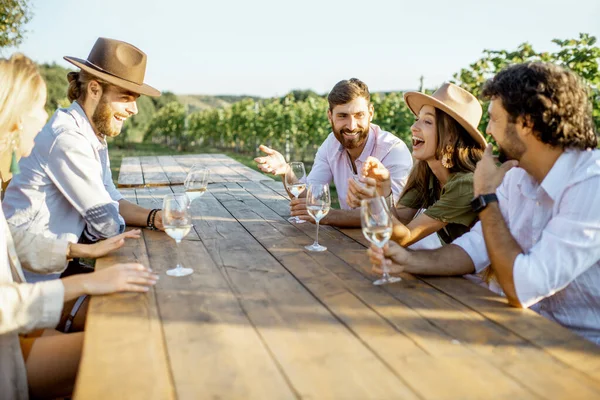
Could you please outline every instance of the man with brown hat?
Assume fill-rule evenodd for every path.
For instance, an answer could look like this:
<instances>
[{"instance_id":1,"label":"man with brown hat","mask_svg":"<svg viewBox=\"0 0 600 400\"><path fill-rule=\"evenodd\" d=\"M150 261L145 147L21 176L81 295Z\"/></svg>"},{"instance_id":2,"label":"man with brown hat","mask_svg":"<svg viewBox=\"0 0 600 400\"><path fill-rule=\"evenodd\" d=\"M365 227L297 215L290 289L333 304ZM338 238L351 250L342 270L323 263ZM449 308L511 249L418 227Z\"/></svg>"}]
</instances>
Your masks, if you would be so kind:
<instances>
[{"instance_id":1,"label":"man with brown hat","mask_svg":"<svg viewBox=\"0 0 600 400\"><path fill-rule=\"evenodd\" d=\"M145 209L125 200L115 187L111 176L106 137L114 137L120 134L124 121L137 113L136 99L141 95L160 96L160 92L144 83L147 55L129 43L99 37L86 60L70 57L63 58L78 67L81 71L68 73L69 86L67 95L72 103L69 108L57 110L38 135L31 155L19 161L21 173L13 178L7 190L3 203L3 209L12 232L24 230L51 238L67 240L71 242L99 240L114 236L124 231L125 225L148 226L162 229L162 216L160 211ZM26 271L26 280L33 282L58 278L61 271Z\"/></svg>"}]
</instances>

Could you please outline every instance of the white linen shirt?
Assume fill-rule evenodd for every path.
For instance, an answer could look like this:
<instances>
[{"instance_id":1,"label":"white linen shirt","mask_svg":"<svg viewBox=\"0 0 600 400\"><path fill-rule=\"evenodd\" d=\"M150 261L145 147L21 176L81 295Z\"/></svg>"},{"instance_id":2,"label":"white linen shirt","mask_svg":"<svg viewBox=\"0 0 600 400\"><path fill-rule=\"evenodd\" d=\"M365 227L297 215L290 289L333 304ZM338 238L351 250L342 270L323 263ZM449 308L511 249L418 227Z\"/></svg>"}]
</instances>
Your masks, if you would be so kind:
<instances>
[{"instance_id":1,"label":"white linen shirt","mask_svg":"<svg viewBox=\"0 0 600 400\"><path fill-rule=\"evenodd\" d=\"M58 110L37 136L31 155L22 159L19 164L21 172L13 178L8 187L3 202L3 209L12 232L22 230L54 239L61 239L76 243L83 233L91 240L111 237L124 231L125 223L119 212L119 201L122 197L115 187L111 175L107 145L104 140L100 141L94 132L82 108L76 101L68 108ZM40 275L26 271L25 276L29 282L58 278L58 274Z\"/></svg>"},{"instance_id":2,"label":"white linen shirt","mask_svg":"<svg viewBox=\"0 0 600 400\"><path fill-rule=\"evenodd\" d=\"M366 144L360 156L355 161L356 171L360 172L364 163L369 156L376 157L389 170L394 200L396 204L405 185L413 163L411 154L404 142L392 134L382 130L376 124L371 124ZM313 167L307 178L307 183L330 183L333 179L338 195L340 208L346 210L351 209L346 202L348 187L348 180L355 175L351 165L350 158L346 150L332 132L331 133L319 148L316 155Z\"/></svg>"},{"instance_id":3,"label":"white linen shirt","mask_svg":"<svg viewBox=\"0 0 600 400\"><path fill-rule=\"evenodd\" d=\"M523 169L515 168L508 172L497 192L500 209L511 233L524 251L514 261L513 276L517 296L523 307L529 307L545 317L555 321L594 342L600 345L600 150L586 151L566 151L558 159L541 184L537 184ZM484 270L490 263L482 232L481 222L477 222L473 229L453 242L467 252L475 265L476 273Z\"/></svg>"}]
</instances>

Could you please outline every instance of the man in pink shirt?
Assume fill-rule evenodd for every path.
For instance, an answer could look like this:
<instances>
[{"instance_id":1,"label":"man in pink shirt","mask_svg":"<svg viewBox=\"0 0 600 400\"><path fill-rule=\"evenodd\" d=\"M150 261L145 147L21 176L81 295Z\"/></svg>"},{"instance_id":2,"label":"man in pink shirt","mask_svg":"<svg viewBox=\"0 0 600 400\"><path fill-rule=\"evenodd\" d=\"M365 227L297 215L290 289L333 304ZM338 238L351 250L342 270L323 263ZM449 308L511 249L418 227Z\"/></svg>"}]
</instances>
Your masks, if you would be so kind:
<instances>
[{"instance_id":1,"label":"man in pink shirt","mask_svg":"<svg viewBox=\"0 0 600 400\"><path fill-rule=\"evenodd\" d=\"M412 157L405 143L392 134L371 123L374 113L373 106L370 101L370 95L367 84L355 78L338 82L328 95L329 109L327 113L332 127L332 132L319 148L311 171L306 182L329 183L333 180L337 190L341 210L331 210L320 223L341 227L360 227L360 210L350 208L345 200L349 186L354 177L359 175L363 165L370 156L377 157L390 172L392 184L392 194L394 203L398 200L412 166ZM286 162L283 156L278 152L265 146L259 148L268 155L254 159L262 171L278 175L285 174ZM307 211L305 197L291 201L291 215L313 222Z\"/></svg>"}]
</instances>

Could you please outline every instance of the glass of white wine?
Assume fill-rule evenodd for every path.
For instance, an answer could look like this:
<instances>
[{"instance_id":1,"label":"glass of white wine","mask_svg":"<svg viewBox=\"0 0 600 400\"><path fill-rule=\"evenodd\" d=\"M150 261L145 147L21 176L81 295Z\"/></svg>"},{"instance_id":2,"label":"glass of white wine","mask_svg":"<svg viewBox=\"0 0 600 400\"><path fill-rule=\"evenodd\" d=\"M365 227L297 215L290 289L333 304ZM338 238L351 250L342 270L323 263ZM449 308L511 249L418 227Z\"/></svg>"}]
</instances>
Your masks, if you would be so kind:
<instances>
[{"instance_id":1,"label":"glass of white wine","mask_svg":"<svg viewBox=\"0 0 600 400\"><path fill-rule=\"evenodd\" d=\"M328 249L318 243L319 221L327 215L331 206L331 201L330 197L329 184L317 183L310 183L308 189L306 199L306 205L308 214L315 219L316 225L316 238L313 244L305 247L308 251L321 252Z\"/></svg>"},{"instance_id":2,"label":"glass of white wine","mask_svg":"<svg viewBox=\"0 0 600 400\"><path fill-rule=\"evenodd\" d=\"M290 194L296 199L303 193L306 188L306 173L304 165L302 162L292 162L288 164L284 178L284 184ZM288 222L299 223L297 224L307 222L295 216L288 218Z\"/></svg>"},{"instance_id":3,"label":"glass of white wine","mask_svg":"<svg viewBox=\"0 0 600 400\"><path fill-rule=\"evenodd\" d=\"M361 225L364 236L372 243L379 248L383 248L391 237L393 228L392 219L385 198L380 196L370 199L365 199L361 201ZM382 267L383 271L383 277L373 282L374 285L381 285L401 281L401 278L390 276L385 263Z\"/></svg>"},{"instance_id":4,"label":"glass of white wine","mask_svg":"<svg viewBox=\"0 0 600 400\"><path fill-rule=\"evenodd\" d=\"M180 193L178 194L171 194L164 197L163 204L163 225L167 234L176 241L177 255L177 264L175 268L166 271L167 275L177 277L186 276L193 273L192 268L184 268L181 263L180 244L181 240L189 233L192 227L192 220L189 209L190 203L189 197L186 194Z\"/></svg>"},{"instance_id":5,"label":"glass of white wine","mask_svg":"<svg viewBox=\"0 0 600 400\"><path fill-rule=\"evenodd\" d=\"M185 191L189 198L191 202L203 196L207 189L210 174L210 170L206 168L199 164L194 164L188 173L184 182Z\"/></svg>"}]
</instances>

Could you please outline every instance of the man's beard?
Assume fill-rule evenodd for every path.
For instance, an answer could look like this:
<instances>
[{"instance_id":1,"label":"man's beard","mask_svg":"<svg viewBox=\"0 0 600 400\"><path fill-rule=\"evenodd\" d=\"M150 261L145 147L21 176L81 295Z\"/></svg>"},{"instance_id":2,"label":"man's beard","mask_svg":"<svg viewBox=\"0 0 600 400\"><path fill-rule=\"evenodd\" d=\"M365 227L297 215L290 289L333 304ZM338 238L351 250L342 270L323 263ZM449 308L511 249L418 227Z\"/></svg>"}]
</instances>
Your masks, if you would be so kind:
<instances>
[{"instance_id":1,"label":"man's beard","mask_svg":"<svg viewBox=\"0 0 600 400\"><path fill-rule=\"evenodd\" d=\"M112 123L114 116L114 114L111 109L108 102L103 97L96 108L92 117L92 121L98 133L105 136L111 137L115 137L119 135L121 131L121 128L115 128Z\"/></svg>"},{"instance_id":2,"label":"man's beard","mask_svg":"<svg viewBox=\"0 0 600 400\"><path fill-rule=\"evenodd\" d=\"M504 147L498 143L498 160L501 164L509 160L520 160L526 149L524 144L518 136L515 125L511 123L506 129L505 135L505 140L506 142Z\"/></svg>"},{"instance_id":3,"label":"man's beard","mask_svg":"<svg viewBox=\"0 0 600 400\"><path fill-rule=\"evenodd\" d=\"M344 128L338 131L332 122L331 126L335 136L345 149L353 149L358 147L362 145L365 141L368 136L370 128L370 123L364 128L359 127L353 130L351 130ZM356 136L352 138L348 138L344 136L344 133L353 134L359 132Z\"/></svg>"}]
</instances>

